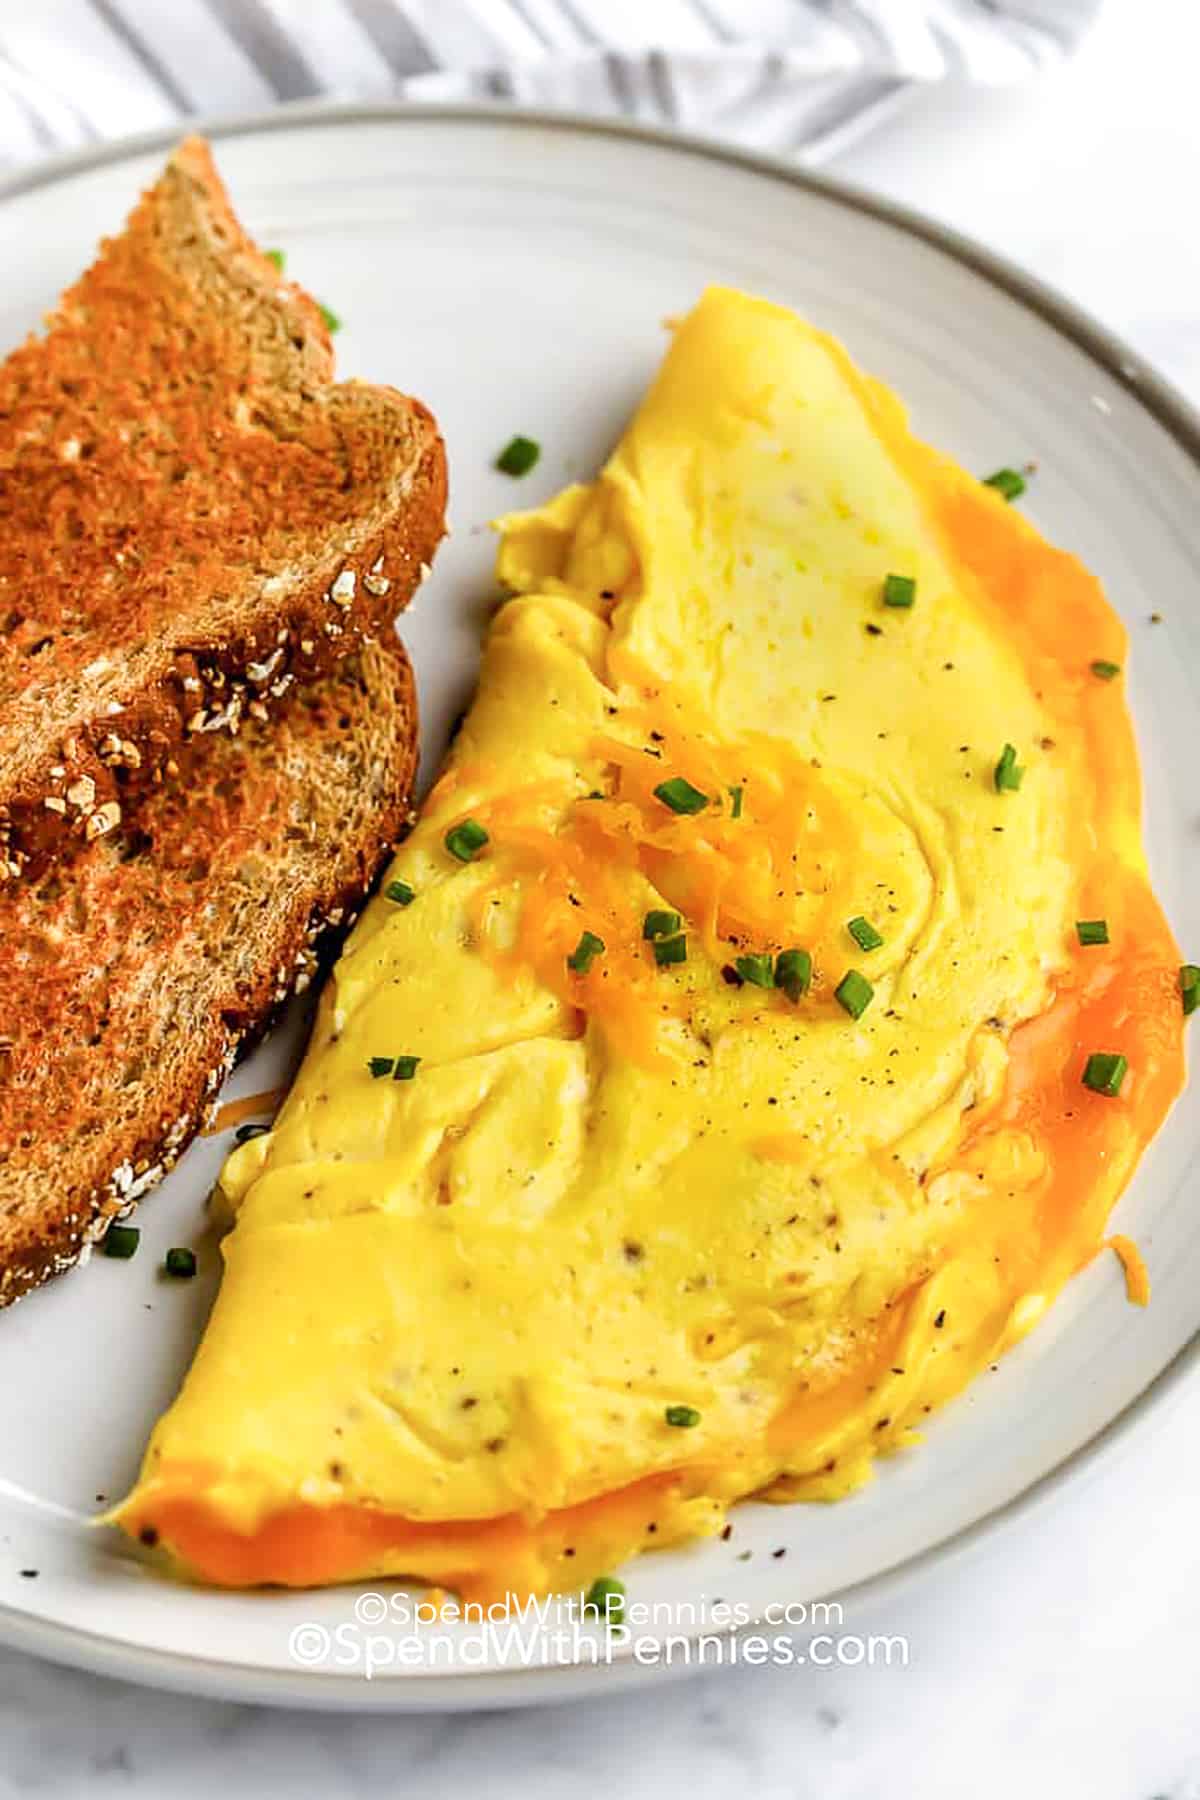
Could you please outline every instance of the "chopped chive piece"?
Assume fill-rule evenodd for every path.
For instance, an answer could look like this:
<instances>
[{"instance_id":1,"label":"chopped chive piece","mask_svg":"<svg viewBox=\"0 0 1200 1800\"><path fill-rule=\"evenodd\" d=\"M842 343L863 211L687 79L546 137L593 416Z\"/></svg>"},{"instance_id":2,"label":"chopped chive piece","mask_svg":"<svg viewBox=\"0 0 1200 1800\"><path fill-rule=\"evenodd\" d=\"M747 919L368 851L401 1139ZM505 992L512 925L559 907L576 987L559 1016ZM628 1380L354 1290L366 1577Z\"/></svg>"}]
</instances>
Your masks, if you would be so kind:
<instances>
[{"instance_id":1,"label":"chopped chive piece","mask_svg":"<svg viewBox=\"0 0 1200 1800\"><path fill-rule=\"evenodd\" d=\"M882 947L884 941L882 936L870 922L861 916L857 916L847 923L847 930L859 947L866 953Z\"/></svg>"},{"instance_id":2,"label":"chopped chive piece","mask_svg":"<svg viewBox=\"0 0 1200 1800\"><path fill-rule=\"evenodd\" d=\"M410 906L415 898L415 892L410 885L400 879L390 882L385 890L386 898L398 905L404 907Z\"/></svg>"},{"instance_id":3,"label":"chopped chive piece","mask_svg":"<svg viewBox=\"0 0 1200 1800\"><path fill-rule=\"evenodd\" d=\"M775 984L773 960L770 954L754 953L741 956L735 959L735 968L744 981L761 988L772 988Z\"/></svg>"},{"instance_id":4,"label":"chopped chive piece","mask_svg":"<svg viewBox=\"0 0 1200 1800\"><path fill-rule=\"evenodd\" d=\"M1109 1097L1117 1097L1128 1068L1126 1056L1118 1053L1093 1053L1088 1057L1082 1076L1083 1084L1099 1094Z\"/></svg>"},{"instance_id":5,"label":"chopped chive piece","mask_svg":"<svg viewBox=\"0 0 1200 1800\"><path fill-rule=\"evenodd\" d=\"M285 270L286 256L282 250L275 248L264 250L264 255L275 267L281 273Z\"/></svg>"},{"instance_id":6,"label":"chopped chive piece","mask_svg":"<svg viewBox=\"0 0 1200 1800\"><path fill-rule=\"evenodd\" d=\"M412 1079L422 1059L414 1055L401 1055L396 1057L374 1056L368 1060L368 1069L373 1079L379 1079L390 1076L396 1081L406 1081Z\"/></svg>"},{"instance_id":7,"label":"chopped chive piece","mask_svg":"<svg viewBox=\"0 0 1200 1800\"><path fill-rule=\"evenodd\" d=\"M566 959L567 967L581 975L586 975L596 957L603 954L606 946L603 939L589 930L584 930L574 951Z\"/></svg>"},{"instance_id":8,"label":"chopped chive piece","mask_svg":"<svg viewBox=\"0 0 1200 1800\"><path fill-rule=\"evenodd\" d=\"M254 1123L247 1123L238 1127L235 1133L235 1142L240 1145L269 1132L270 1127L264 1124Z\"/></svg>"},{"instance_id":9,"label":"chopped chive piece","mask_svg":"<svg viewBox=\"0 0 1200 1800\"><path fill-rule=\"evenodd\" d=\"M323 321L330 334L336 334L342 328L342 321L330 308L322 303L318 302L319 310Z\"/></svg>"},{"instance_id":10,"label":"chopped chive piece","mask_svg":"<svg viewBox=\"0 0 1200 1800\"><path fill-rule=\"evenodd\" d=\"M611 1627L620 1625L625 1615L626 1590L623 1583L617 1578L606 1576L595 1579L588 1589L583 1604L582 1611L584 1618L598 1618Z\"/></svg>"},{"instance_id":11,"label":"chopped chive piece","mask_svg":"<svg viewBox=\"0 0 1200 1800\"><path fill-rule=\"evenodd\" d=\"M168 1249L164 1261L165 1272L172 1277L187 1279L194 1277L197 1271L197 1260L194 1252L190 1248L177 1247Z\"/></svg>"},{"instance_id":12,"label":"chopped chive piece","mask_svg":"<svg viewBox=\"0 0 1200 1800\"><path fill-rule=\"evenodd\" d=\"M1200 1004L1200 966L1185 964L1179 970L1179 978L1183 1012L1186 1016L1195 1011Z\"/></svg>"},{"instance_id":13,"label":"chopped chive piece","mask_svg":"<svg viewBox=\"0 0 1200 1800\"><path fill-rule=\"evenodd\" d=\"M675 814L694 815L703 810L708 804L708 797L682 777L672 777L655 787L654 795Z\"/></svg>"},{"instance_id":14,"label":"chopped chive piece","mask_svg":"<svg viewBox=\"0 0 1200 1800\"><path fill-rule=\"evenodd\" d=\"M662 909L652 909L644 915L642 936L644 940L649 941L678 934L681 928L681 916L678 912Z\"/></svg>"},{"instance_id":15,"label":"chopped chive piece","mask_svg":"<svg viewBox=\"0 0 1200 1800\"><path fill-rule=\"evenodd\" d=\"M728 791L731 801L731 819L738 819L742 816L743 798L743 788L740 784L729 787Z\"/></svg>"},{"instance_id":16,"label":"chopped chive piece","mask_svg":"<svg viewBox=\"0 0 1200 1800\"><path fill-rule=\"evenodd\" d=\"M874 989L868 980L858 971L851 969L845 975L835 990L835 997L838 1002L849 1015L856 1019L860 1018L870 1004L874 996Z\"/></svg>"},{"instance_id":17,"label":"chopped chive piece","mask_svg":"<svg viewBox=\"0 0 1200 1800\"><path fill-rule=\"evenodd\" d=\"M916 594L916 578L890 573L885 576L883 587L883 603L893 608L912 608Z\"/></svg>"},{"instance_id":18,"label":"chopped chive piece","mask_svg":"<svg viewBox=\"0 0 1200 1800\"><path fill-rule=\"evenodd\" d=\"M1121 672L1121 664L1102 659L1095 659L1090 664L1091 672L1098 678L1105 681L1110 681L1116 678Z\"/></svg>"},{"instance_id":19,"label":"chopped chive piece","mask_svg":"<svg viewBox=\"0 0 1200 1800\"><path fill-rule=\"evenodd\" d=\"M793 948L778 953L775 966L775 983L793 1002L797 1002L809 992L812 976L812 957L806 949Z\"/></svg>"},{"instance_id":20,"label":"chopped chive piece","mask_svg":"<svg viewBox=\"0 0 1200 1800\"><path fill-rule=\"evenodd\" d=\"M1007 742L994 769L994 784L997 792L1016 791L1020 788L1025 771L1023 766L1018 765L1016 748Z\"/></svg>"},{"instance_id":21,"label":"chopped chive piece","mask_svg":"<svg viewBox=\"0 0 1200 1800\"><path fill-rule=\"evenodd\" d=\"M701 1414L696 1408L685 1404L674 1404L666 1407L664 1414L667 1425L678 1428L693 1428L701 1422Z\"/></svg>"},{"instance_id":22,"label":"chopped chive piece","mask_svg":"<svg viewBox=\"0 0 1200 1800\"><path fill-rule=\"evenodd\" d=\"M1025 492L1026 484L1024 477L1017 471L1010 468L1002 468L983 480L983 484L996 490L1010 503L1018 498Z\"/></svg>"},{"instance_id":23,"label":"chopped chive piece","mask_svg":"<svg viewBox=\"0 0 1200 1800\"><path fill-rule=\"evenodd\" d=\"M468 818L447 832L444 839L445 848L458 860L465 863L474 859L478 852L489 843L489 834L476 820Z\"/></svg>"},{"instance_id":24,"label":"chopped chive piece","mask_svg":"<svg viewBox=\"0 0 1200 1800\"><path fill-rule=\"evenodd\" d=\"M1076 921L1076 929L1078 941L1081 946L1105 945L1109 943L1107 920L1096 920Z\"/></svg>"},{"instance_id":25,"label":"chopped chive piece","mask_svg":"<svg viewBox=\"0 0 1200 1800\"><path fill-rule=\"evenodd\" d=\"M685 933L675 936L655 939L653 945L656 964L661 967L685 963L687 959L687 941Z\"/></svg>"},{"instance_id":26,"label":"chopped chive piece","mask_svg":"<svg viewBox=\"0 0 1200 1800\"><path fill-rule=\"evenodd\" d=\"M140 1240L140 1228L114 1223L107 1228L102 1244L103 1253L108 1257L126 1260L134 1256L138 1248Z\"/></svg>"},{"instance_id":27,"label":"chopped chive piece","mask_svg":"<svg viewBox=\"0 0 1200 1800\"><path fill-rule=\"evenodd\" d=\"M520 435L513 437L496 459L495 466L499 471L514 477L523 476L535 466L541 455L540 445L534 440Z\"/></svg>"}]
</instances>

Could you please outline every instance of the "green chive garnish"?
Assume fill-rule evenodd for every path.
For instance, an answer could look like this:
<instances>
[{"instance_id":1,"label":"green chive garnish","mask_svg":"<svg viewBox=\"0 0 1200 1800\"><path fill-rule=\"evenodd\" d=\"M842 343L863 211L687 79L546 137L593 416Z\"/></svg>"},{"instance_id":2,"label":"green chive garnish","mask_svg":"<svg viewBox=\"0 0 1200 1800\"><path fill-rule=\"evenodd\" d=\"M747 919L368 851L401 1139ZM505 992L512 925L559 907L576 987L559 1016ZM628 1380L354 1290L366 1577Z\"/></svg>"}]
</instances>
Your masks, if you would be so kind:
<instances>
[{"instance_id":1,"label":"green chive garnish","mask_svg":"<svg viewBox=\"0 0 1200 1800\"><path fill-rule=\"evenodd\" d=\"M983 484L996 490L1010 503L1018 498L1025 492L1026 484L1024 477L1017 471L1010 468L1002 468L983 480Z\"/></svg>"},{"instance_id":2,"label":"green chive garnish","mask_svg":"<svg viewBox=\"0 0 1200 1800\"><path fill-rule=\"evenodd\" d=\"M519 435L513 437L496 459L495 465L498 470L514 477L523 476L535 466L541 455L540 445L534 440Z\"/></svg>"},{"instance_id":3,"label":"green chive garnish","mask_svg":"<svg viewBox=\"0 0 1200 1800\"><path fill-rule=\"evenodd\" d=\"M103 1253L108 1257L126 1260L134 1256L138 1248L140 1240L140 1228L113 1223L109 1226L102 1242Z\"/></svg>"},{"instance_id":4,"label":"green chive garnish","mask_svg":"<svg viewBox=\"0 0 1200 1800\"><path fill-rule=\"evenodd\" d=\"M468 818L447 832L444 839L445 848L460 862L470 862L489 841L489 834L477 821Z\"/></svg>"},{"instance_id":5,"label":"green chive garnish","mask_svg":"<svg viewBox=\"0 0 1200 1800\"><path fill-rule=\"evenodd\" d=\"M400 879L390 882L385 890L386 898L398 905L404 907L410 906L415 898L415 892L410 885Z\"/></svg>"},{"instance_id":6,"label":"green chive garnish","mask_svg":"<svg viewBox=\"0 0 1200 1800\"><path fill-rule=\"evenodd\" d=\"M414 1055L401 1055L396 1057L374 1056L368 1060L368 1069L373 1079L379 1079L390 1076L397 1081L412 1080L422 1059Z\"/></svg>"},{"instance_id":7,"label":"green chive garnish","mask_svg":"<svg viewBox=\"0 0 1200 1800\"><path fill-rule=\"evenodd\" d=\"M1109 1097L1117 1097L1128 1069L1126 1056L1118 1053L1093 1053L1088 1057L1082 1076L1083 1084L1099 1094Z\"/></svg>"},{"instance_id":8,"label":"green chive garnish","mask_svg":"<svg viewBox=\"0 0 1200 1800\"><path fill-rule=\"evenodd\" d=\"M281 249L273 248L264 251L264 255L276 268L280 273L284 272L286 260L285 254Z\"/></svg>"},{"instance_id":9,"label":"green chive garnish","mask_svg":"<svg viewBox=\"0 0 1200 1800\"><path fill-rule=\"evenodd\" d=\"M1016 748L1007 742L994 769L994 784L997 792L1016 791L1020 788L1025 771L1023 766L1018 765Z\"/></svg>"},{"instance_id":10,"label":"green chive garnish","mask_svg":"<svg viewBox=\"0 0 1200 1800\"><path fill-rule=\"evenodd\" d=\"M197 1258L190 1248L177 1247L168 1249L164 1261L165 1272L172 1277L187 1279L194 1277L197 1271Z\"/></svg>"},{"instance_id":11,"label":"green chive garnish","mask_svg":"<svg viewBox=\"0 0 1200 1800\"><path fill-rule=\"evenodd\" d=\"M656 964L661 967L685 963L687 959L687 940L685 934L675 936L655 939L653 945Z\"/></svg>"},{"instance_id":12,"label":"green chive garnish","mask_svg":"<svg viewBox=\"0 0 1200 1800\"><path fill-rule=\"evenodd\" d=\"M735 968L744 981L761 988L772 988L775 984L773 960L770 954L753 953L741 956L735 959Z\"/></svg>"},{"instance_id":13,"label":"green chive garnish","mask_svg":"<svg viewBox=\"0 0 1200 1800\"><path fill-rule=\"evenodd\" d=\"M681 916L678 912L662 909L652 909L644 916L642 936L644 940L649 941L678 934L681 928Z\"/></svg>"},{"instance_id":14,"label":"green chive garnish","mask_svg":"<svg viewBox=\"0 0 1200 1800\"><path fill-rule=\"evenodd\" d=\"M1200 1004L1200 966L1185 964L1179 970L1179 979L1183 1011L1186 1016L1195 1011Z\"/></svg>"},{"instance_id":15,"label":"green chive garnish","mask_svg":"<svg viewBox=\"0 0 1200 1800\"><path fill-rule=\"evenodd\" d=\"M319 310L323 321L330 334L336 334L342 328L342 321L330 308L322 303L318 302Z\"/></svg>"},{"instance_id":16,"label":"green chive garnish","mask_svg":"<svg viewBox=\"0 0 1200 1800\"><path fill-rule=\"evenodd\" d=\"M912 608L916 594L916 578L890 573L885 576L882 593L884 605L894 608Z\"/></svg>"},{"instance_id":17,"label":"green chive garnish","mask_svg":"<svg viewBox=\"0 0 1200 1800\"><path fill-rule=\"evenodd\" d=\"M584 930L574 951L566 959L567 967L581 975L586 975L596 957L603 954L605 950L604 940L589 930Z\"/></svg>"},{"instance_id":18,"label":"green chive garnish","mask_svg":"<svg viewBox=\"0 0 1200 1800\"><path fill-rule=\"evenodd\" d=\"M596 1579L588 1589L583 1604L582 1611L584 1618L597 1618L610 1626L618 1626L624 1618L626 1599L626 1590L623 1583L617 1578L605 1576Z\"/></svg>"},{"instance_id":19,"label":"green chive garnish","mask_svg":"<svg viewBox=\"0 0 1200 1800\"><path fill-rule=\"evenodd\" d=\"M1081 946L1105 945L1109 943L1107 920L1076 921L1076 929L1078 941Z\"/></svg>"},{"instance_id":20,"label":"green chive garnish","mask_svg":"<svg viewBox=\"0 0 1200 1800\"><path fill-rule=\"evenodd\" d=\"M731 811L730 815L732 819L738 819L742 816L743 798L743 788L740 784L729 787L728 791L731 801Z\"/></svg>"},{"instance_id":21,"label":"green chive garnish","mask_svg":"<svg viewBox=\"0 0 1200 1800\"><path fill-rule=\"evenodd\" d=\"M874 996L874 989L868 980L858 971L851 969L845 975L835 990L835 997L838 1002L850 1016L856 1019L860 1018L870 1004Z\"/></svg>"},{"instance_id":22,"label":"green chive garnish","mask_svg":"<svg viewBox=\"0 0 1200 1800\"><path fill-rule=\"evenodd\" d=\"M805 949L793 948L779 952L775 965L775 983L793 1002L797 1002L808 993L811 984L813 964L810 953Z\"/></svg>"},{"instance_id":23,"label":"green chive garnish","mask_svg":"<svg viewBox=\"0 0 1200 1800\"><path fill-rule=\"evenodd\" d=\"M672 777L655 787L654 795L675 814L694 815L703 810L708 804L708 797L682 777Z\"/></svg>"},{"instance_id":24,"label":"green chive garnish","mask_svg":"<svg viewBox=\"0 0 1200 1800\"><path fill-rule=\"evenodd\" d=\"M1091 661L1090 668L1092 673L1098 678L1105 681L1110 681L1116 678L1121 672L1121 664L1101 659Z\"/></svg>"},{"instance_id":25,"label":"green chive garnish","mask_svg":"<svg viewBox=\"0 0 1200 1800\"><path fill-rule=\"evenodd\" d=\"M882 947L884 941L882 936L870 922L861 916L857 916L847 923L847 930L859 947L866 953Z\"/></svg>"},{"instance_id":26,"label":"green chive garnish","mask_svg":"<svg viewBox=\"0 0 1200 1800\"><path fill-rule=\"evenodd\" d=\"M698 1425L701 1419L701 1413L695 1408L685 1404L674 1404L665 1408L665 1422L670 1426L678 1428L692 1428Z\"/></svg>"}]
</instances>

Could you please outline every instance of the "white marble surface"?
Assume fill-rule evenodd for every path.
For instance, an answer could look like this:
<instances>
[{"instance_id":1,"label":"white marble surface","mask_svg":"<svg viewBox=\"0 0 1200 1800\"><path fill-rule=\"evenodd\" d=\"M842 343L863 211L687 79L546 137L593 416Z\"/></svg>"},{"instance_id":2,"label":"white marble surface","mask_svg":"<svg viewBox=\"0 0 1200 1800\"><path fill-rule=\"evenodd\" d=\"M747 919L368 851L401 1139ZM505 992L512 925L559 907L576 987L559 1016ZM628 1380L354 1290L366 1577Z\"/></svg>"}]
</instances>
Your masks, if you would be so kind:
<instances>
[{"instance_id":1,"label":"white marble surface","mask_svg":"<svg viewBox=\"0 0 1200 1800\"><path fill-rule=\"evenodd\" d=\"M821 1800L1049 1796L1057 1800L1200 1800L1200 1526L1194 1497L1200 1465L1200 1384L1194 1384L1085 1484L870 1616L847 1611L845 1630L904 1633L912 1644L909 1668L718 1672L645 1693L551 1711L390 1720L283 1713L154 1694L0 1652L0 1795L127 1795L152 1800L205 1795L372 1797L419 1787L437 1794L606 1795L819 1796ZM1193 95L1200 37L1193 0L1111 0L1108 17L1076 63L1029 93L928 95L838 161L844 172L962 228L1020 261L1091 308L1200 402L1200 235L1194 230L1200 170L1200 111ZM1173 15L1171 57L1155 61L1153 16Z\"/></svg>"}]
</instances>

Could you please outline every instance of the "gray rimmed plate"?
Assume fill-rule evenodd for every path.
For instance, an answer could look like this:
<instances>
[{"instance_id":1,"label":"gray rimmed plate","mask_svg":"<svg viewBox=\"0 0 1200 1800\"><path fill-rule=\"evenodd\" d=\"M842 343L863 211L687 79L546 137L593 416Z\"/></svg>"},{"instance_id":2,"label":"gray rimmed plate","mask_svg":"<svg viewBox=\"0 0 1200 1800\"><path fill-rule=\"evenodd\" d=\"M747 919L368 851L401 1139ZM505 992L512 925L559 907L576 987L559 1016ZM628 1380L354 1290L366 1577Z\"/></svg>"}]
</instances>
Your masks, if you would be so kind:
<instances>
[{"instance_id":1,"label":"gray rimmed plate","mask_svg":"<svg viewBox=\"0 0 1200 1800\"><path fill-rule=\"evenodd\" d=\"M778 162L644 130L501 110L397 108L299 109L214 129L219 164L246 225L343 318L340 369L416 391L437 411L450 448L454 534L402 631L421 679L427 777L472 686L491 577L490 516L591 472L615 437L662 353L662 319L686 308L710 280L755 290L806 312L908 399L918 431L977 469L1035 460L1040 471L1026 508L1042 527L1101 574L1133 637L1130 689L1142 740L1149 848L1157 885L1183 944L1200 944L1200 843L1192 788L1200 687L1200 432L1187 407L1100 329L1015 270L932 225ZM111 1674L246 1700L389 1709L521 1704L660 1677L662 1664L569 1662L537 1638L467 1650L464 1627L434 1654L398 1594L224 1595L167 1583L89 1519L131 1482L149 1427L186 1367L216 1280L215 1246L203 1257L208 1279L164 1288L154 1273L167 1244L198 1240L204 1198L227 1143L201 1142L142 1210L145 1245L135 1263L97 1260L0 1317L0 1639ZM1193 1230L1200 1107L1189 1092L1146 1159L1118 1217L1145 1249L1156 1293L1148 1312L1128 1307L1115 1261L1093 1263L1032 1337L931 1425L924 1449L890 1462L867 1490L836 1507L740 1508L734 1539L641 1559L630 1581L637 1600L690 1627L720 1598L747 1620L821 1597L879 1595L1033 1502L1110 1446L1191 1366L1200 1310L1200 1235ZM62 161L0 194L6 277L0 300L0 343L15 343L38 319L157 170L167 138ZM270 1088L295 1057L303 1022L296 1017L229 1084L230 1095ZM519 489L491 467L495 452L517 431L541 440L543 460ZM369 1682L363 1665L370 1637L394 1646Z\"/></svg>"}]
</instances>

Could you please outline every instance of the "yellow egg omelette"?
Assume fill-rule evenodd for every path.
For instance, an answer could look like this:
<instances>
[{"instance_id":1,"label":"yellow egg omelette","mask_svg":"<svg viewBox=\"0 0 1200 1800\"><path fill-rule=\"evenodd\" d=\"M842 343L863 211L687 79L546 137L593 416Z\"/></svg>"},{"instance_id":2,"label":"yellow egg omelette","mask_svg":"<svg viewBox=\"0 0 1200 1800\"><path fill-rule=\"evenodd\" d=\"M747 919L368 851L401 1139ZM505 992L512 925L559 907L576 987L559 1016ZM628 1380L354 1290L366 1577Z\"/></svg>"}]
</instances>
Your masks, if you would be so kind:
<instances>
[{"instance_id":1,"label":"yellow egg omelette","mask_svg":"<svg viewBox=\"0 0 1200 1800\"><path fill-rule=\"evenodd\" d=\"M216 1307L181 1393L158 1425L120 1522L205 1582L302 1586L386 1575L426 1579L478 1601L578 1587L642 1549L718 1532L741 1497L838 1499L867 1479L877 1456L912 1443L925 1416L1030 1327L1103 1241L1108 1211L1183 1082L1182 1024L1196 992L1149 887L1139 831L1139 772L1122 686L1127 639L1094 578L1046 543L1005 497L911 437L900 405L832 340L777 305L714 288L683 321L626 435L596 480L502 522L501 583L476 697L437 783L325 987L308 1056L272 1130L234 1151L221 1180L233 1216ZM1132 1244L1117 1239L1137 1298L1142 1276Z\"/></svg>"}]
</instances>

